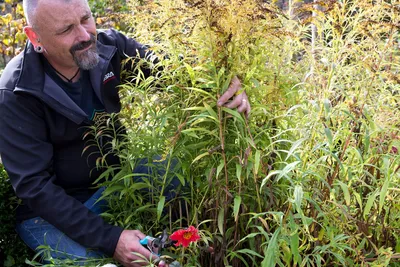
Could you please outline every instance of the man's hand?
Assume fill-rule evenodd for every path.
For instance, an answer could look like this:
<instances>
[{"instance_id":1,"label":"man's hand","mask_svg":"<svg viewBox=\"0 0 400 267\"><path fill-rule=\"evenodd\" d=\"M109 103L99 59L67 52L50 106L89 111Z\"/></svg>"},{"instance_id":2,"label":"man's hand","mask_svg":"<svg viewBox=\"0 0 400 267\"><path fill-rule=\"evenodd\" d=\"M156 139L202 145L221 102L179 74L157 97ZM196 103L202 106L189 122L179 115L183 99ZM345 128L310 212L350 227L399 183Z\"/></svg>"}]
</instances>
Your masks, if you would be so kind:
<instances>
[{"instance_id":1,"label":"man's hand","mask_svg":"<svg viewBox=\"0 0 400 267\"><path fill-rule=\"evenodd\" d=\"M218 99L217 106L221 106L225 105L225 107L230 108L237 108L239 113L240 112L244 112L247 118L250 115L251 107L246 94L244 91L241 93L237 95L236 94L241 88L241 83L239 79L235 76L232 80L230 85L226 92ZM236 95L228 104L227 101L231 99L235 94Z\"/></svg>"},{"instance_id":2,"label":"man's hand","mask_svg":"<svg viewBox=\"0 0 400 267\"><path fill-rule=\"evenodd\" d=\"M158 257L153 254L147 249L140 244L140 240L147 236L141 232L137 230L123 230L120 237L115 250L113 258L120 262L123 266L130 267L143 266L148 265L148 261L146 264L146 260L154 259ZM134 254L131 252L137 253L142 255L143 257Z\"/></svg>"}]
</instances>

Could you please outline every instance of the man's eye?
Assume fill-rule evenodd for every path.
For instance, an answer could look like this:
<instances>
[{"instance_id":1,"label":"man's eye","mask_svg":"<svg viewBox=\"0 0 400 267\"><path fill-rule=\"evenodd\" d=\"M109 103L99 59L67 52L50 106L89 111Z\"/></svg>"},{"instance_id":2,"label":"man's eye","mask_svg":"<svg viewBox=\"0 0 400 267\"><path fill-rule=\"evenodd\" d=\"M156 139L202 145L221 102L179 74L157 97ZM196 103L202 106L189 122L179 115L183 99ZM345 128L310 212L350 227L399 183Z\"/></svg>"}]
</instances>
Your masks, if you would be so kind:
<instances>
[{"instance_id":1,"label":"man's eye","mask_svg":"<svg viewBox=\"0 0 400 267\"><path fill-rule=\"evenodd\" d=\"M87 16L83 18L82 21L86 21L90 19L91 17L92 16Z\"/></svg>"},{"instance_id":2,"label":"man's eye","mask_svg":"<svg viewBox=\"0 0 400 267\"><path fill-rule=\"evenodd\" d=\"M67 33L68 32L73 28L70 26L68 27L64 30L60 33Z\"/></svg>"}]
</instances>

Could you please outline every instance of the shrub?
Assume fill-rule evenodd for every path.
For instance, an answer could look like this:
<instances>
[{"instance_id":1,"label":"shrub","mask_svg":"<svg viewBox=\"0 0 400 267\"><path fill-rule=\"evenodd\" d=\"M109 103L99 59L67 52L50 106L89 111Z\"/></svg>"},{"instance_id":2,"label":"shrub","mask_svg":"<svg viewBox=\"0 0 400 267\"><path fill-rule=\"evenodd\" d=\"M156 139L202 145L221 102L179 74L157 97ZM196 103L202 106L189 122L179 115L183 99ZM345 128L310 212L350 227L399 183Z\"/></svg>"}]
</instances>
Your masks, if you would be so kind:
<instances>
[{"instance_id":1,"label":"shrub","mask_svg":"<svg viewBox=\"0 0 400 267\"><path fill-rule=\"evenodd\" d=\"M33 257L33 253L21 240L15 231L15 210L18 205L18 202L3 166L0 163L0 199L2 200L0 204L0 265L5 267L12 266L20 267L25 266L25 259L29 259Z\"/></svg>"}]
</instances>

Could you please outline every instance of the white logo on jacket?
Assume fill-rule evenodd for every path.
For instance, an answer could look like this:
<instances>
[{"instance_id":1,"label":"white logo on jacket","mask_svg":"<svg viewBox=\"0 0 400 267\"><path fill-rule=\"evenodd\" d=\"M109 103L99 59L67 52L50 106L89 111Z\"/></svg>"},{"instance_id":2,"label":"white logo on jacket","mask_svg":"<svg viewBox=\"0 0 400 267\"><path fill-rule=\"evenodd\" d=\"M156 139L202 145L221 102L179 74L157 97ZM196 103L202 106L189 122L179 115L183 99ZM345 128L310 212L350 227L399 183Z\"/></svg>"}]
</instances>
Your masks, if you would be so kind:
<instances>
[{"instance_id":1,"label":"white logo on jacket","mask_svg":"<svg viewBox=\"0 0 400 267\"><path fill-rule=\"evenodd\" d=\"M107 73L103 79L103 83L104 83L114 78L115 78L115 76L113 72L111 71L108 73Z\"/></svg>"}]
</instances>

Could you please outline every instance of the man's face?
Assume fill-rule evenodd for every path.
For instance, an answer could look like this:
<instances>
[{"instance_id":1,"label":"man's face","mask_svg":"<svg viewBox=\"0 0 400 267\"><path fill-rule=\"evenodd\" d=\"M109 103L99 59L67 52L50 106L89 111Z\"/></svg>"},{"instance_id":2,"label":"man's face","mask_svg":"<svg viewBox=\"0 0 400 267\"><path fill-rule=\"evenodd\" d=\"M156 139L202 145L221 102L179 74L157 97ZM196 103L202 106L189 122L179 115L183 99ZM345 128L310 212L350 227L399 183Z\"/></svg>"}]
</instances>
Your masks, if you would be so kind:
<instances>
[{"instance_id":1,"label":"man's face","mask_svg":"<svg viewBox=\"0 0 400 267\"><path fill-rule=\"evenodd\" d=\"M77 66L83 69L90 69L97 65L98 61L98 56L96 46L96 26L89 7L85 0L72 0L68 1L52 0L40 0L36 12L35 21L36 29L34 29L40 39L40 43L45 50L44 54L51 64L56 68L69 68Z\"/></svg>"}]
</instances>

